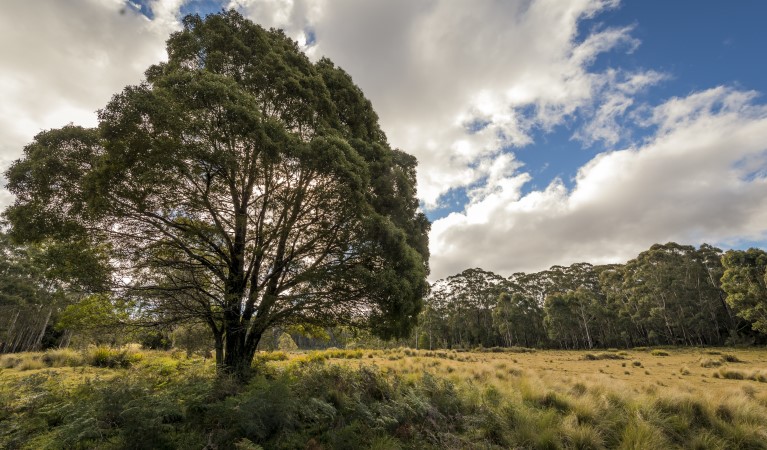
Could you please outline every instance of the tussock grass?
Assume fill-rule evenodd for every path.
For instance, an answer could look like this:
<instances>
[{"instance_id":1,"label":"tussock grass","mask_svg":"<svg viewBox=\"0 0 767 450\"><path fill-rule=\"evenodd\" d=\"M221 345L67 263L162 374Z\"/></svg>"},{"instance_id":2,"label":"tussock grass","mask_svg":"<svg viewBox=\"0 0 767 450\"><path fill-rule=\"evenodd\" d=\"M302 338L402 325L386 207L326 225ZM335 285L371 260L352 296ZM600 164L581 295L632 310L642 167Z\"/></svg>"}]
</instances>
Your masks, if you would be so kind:
<instances>
[{"instance_id":1,"label":"tussock grass","mask_svg":"<svg viewBox=\"0 0 767 450\"><path fill-rule=\"evenodd\" d=\"M605 352L599 353L587 353L583 355L582 359L587 360L621 360L626 358L622 355L617 353Z\"/></svg>"},{"instance_id":2,"label":"tussock grass","mask_svg":"<svg viewBox=\"0 0 767 450\"><path fill-rule=\"evenodd\" d=\"M22 371L37 370L45 368L45 364L42 360L42 357L39 355L33 355L21 359L16 367L18 370Z\"/></svg>"},{"instance_id":3,"label":"tussock grass","mask_svg":"<svg viewBox=\"0 0 767 450\"><path fill-rule=\"evenodd\" d=\"M41 358L47 367L78 367L84 365L86 361L83 353L70 349L57 349L46 351Z\"/></svg>"},{"instance_id":4,"label":"tussock grass","mask_svg":"<svg viewBox=\"0 0 767 450\"><path fill-rule=\"evenodd\" d=\"M745 362L739 358L735 355L731 354L722 354L720 359L724 362L733 363L740 363Z\"/></svg>"},{"instance_id":5,"label":"tussock grass","mask_svg":"<svg viewBox=\"0 0 767 450\"><path fill-rule=\"evenodd\" d=\"M663 357L670 356L670 353L664 350L659 349L655 349L650 352L651 355L656 356Z\"/></svg>"},{"instance_id":6,"label":"tussock grass","mask_svg":"<svg viewBox=\"0 0 767 450\"><path fill-rule=\"evenodd\" d=\"M23 371L36 370L55 367L77 367L86 364L85 356L80 352L69 349L58 349L54 350L49 350L43 353L23 352L25 353L8 354L0 356L0 368L11 369L15 369Z\"/></svg>"},{"instance_id":7,"label":"tussock grass","mask_svg":"<svg viewBox=\"0 0 767 450\"><path fill-rule=\"evenodd\" d=\"M606 373L600 375L585 352L540 351L512 356L504 352L441 352L461 359L439 356L437 351L402 349L383 351L330 349L316 352L260 354L256 366L259 374L246 386L215 377L211 360L176 358L171 353L143 352L143 359L126 368L83 365L74 372L66 362L80 353L14 355L13 365L7 355L0 357L0 364L11 364L0 375L0 448L135 448L135 436L141 436L143 448L383 448L554 448L637 449L650 448L767 448L767 384L739 380L767 381L767 373L757 366L767 355L736 350L731 353L744 362L735 367L722 366L709 378L682 376L703 362L700 351L675 350L648 374L640 361L614 361L609 358L597 365ZM17 359L34 361L34 356L55 366L43 371L19 371ZM723 371L739 371L744 378L728 378ZM86 369L88 380L71 376Z\"/></svg>"},{"instance_id":8,"label":"tussock grass","mask_svg":"<svg viewBox=\"0 0 767 450\"><path fill-rule=\"evenodd\" d=\"M736 380L747 380L756 381L762 383L767 383L767 371L761 370L755 370L749 371L727 367L722 367L711 376L718 378Z\"/></svg>"},{"instance_id":9,"label":"tussock grass","mask_svg":"<svg viewBox=\"0 0 767 450\"><path fill-rule=\"evenodd\" d=\"M700 362L700 366L706 368L718 367L722 365L723 363L721 360L717 359L706 358L702 358Z\"/></svg>"},{"instance_id":10,"label":"tussock grass","mask_svg":"<svg viewBox=\"0 0 767 450\"><path fill-rule=\"evenodd\" d=\"M91 365L96 367L111 368L127 368L139 362L143 359L144 354L127 349L119 349L103 346L89 348L85 351L84 356L86 362Z\"/></svg>"},{"instance_id":11,"label":"tussock grass","mask_svg":"<svg viewBox=\"0 0 767 450\"><path fill-rule=\"evenodd\" d=\"M491 347L487 348L481 347L476 348L475 351L479 352L494 353L535 353L536 349L524 347L516 346L509 347Z\"/></svg>"}]
</instances>

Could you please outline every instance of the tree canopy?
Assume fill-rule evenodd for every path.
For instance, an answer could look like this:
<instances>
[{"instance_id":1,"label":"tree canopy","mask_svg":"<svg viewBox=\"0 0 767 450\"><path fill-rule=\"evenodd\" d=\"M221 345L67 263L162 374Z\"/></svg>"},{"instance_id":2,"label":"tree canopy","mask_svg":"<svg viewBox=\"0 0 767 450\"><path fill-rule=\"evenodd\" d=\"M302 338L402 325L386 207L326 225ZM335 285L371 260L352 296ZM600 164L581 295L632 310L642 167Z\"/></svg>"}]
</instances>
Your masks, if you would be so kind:
<instances>
[{"instance_id":1,"label":"tree canopy","mask_svg":"<svg viewBox=\"0 0 767 450\"><path fill-rule=\"evenodd\" d=\"M751 249L744 251L730 250L723 255L720 249L704 244L697 248L670 242L652 246L624 264L594 265L587 263L576 263L569 266L555 266L536 273L515 273L507 278L481 269L471 269L435 282L427 298L417 339L431 348L460 348L510 346L566 348L625 347L656 345L680 345L693 346L753 343L767 341L767 294L766 255L763 250Z\"/></svg>"},{"instance_id":2,"label":"tree canopy","mask_svg":"<svg viewBox=\"0 0 767 450\"><path fill-rule=\"evenodd\" d=\"M722 288L727 294L726 300L739 316L753 323L753 328L763 333L767 333L767 251L753 248L744 251L740 250L730 250L723 255L722 262L725 270L722 279Z\"/></svg>"},{"instance_id":3,"label":"tree canopy","mask_svg":"<svg viewBox=\"0 0 767 450\"><path fill-rule=\"evenodd\" d=\"M124 88L100 111L98 128L65 127L40 133L7 172L8 187L18 200L6 212L14 238L29 241L45 239L98 246L108 253L114 293L134 303L134 318L152 321L198 321L207 324L215 337L217 361L223 370L240 373L248 367L264 330L276 325L344 323L370 327L381 336L402 336L414 325L427 289L429 221L419 212L415 189L415 158L389 146L372 106L348 75L326 58L313 64L281 30L265 30L232 11L216 15L185 17L183 30L172 35L167 46L169 61L149 67L144 83Z\"/></svg>"}]
</instances>

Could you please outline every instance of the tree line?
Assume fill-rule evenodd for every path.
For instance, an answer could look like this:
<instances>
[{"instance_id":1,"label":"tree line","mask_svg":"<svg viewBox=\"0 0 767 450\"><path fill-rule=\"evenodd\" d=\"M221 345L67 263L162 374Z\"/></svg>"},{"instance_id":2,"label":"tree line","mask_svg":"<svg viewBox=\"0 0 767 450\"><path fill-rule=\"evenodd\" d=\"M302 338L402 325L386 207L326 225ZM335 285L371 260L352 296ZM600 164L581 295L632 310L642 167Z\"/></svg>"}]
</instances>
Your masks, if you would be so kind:
<instances>
[{"instance_id":1,"label":"tree line","mask_svg":"<svg viewBox=\"0 0 767 450\"><path fill-rule=\"evenodd\" d=\"M767 265L767 253L759 249L723 251L707 244L696 247L671 243L654 245L625 264L594 265L587 263L559 266L535 273L515 273L507 278L475 267L435 282L428 297L414 338L420 348L456 348L521 346L571 349L665 345L695 346L758 343L767 341L767 295L765 269Z\"/></svg>"}]
</instances>

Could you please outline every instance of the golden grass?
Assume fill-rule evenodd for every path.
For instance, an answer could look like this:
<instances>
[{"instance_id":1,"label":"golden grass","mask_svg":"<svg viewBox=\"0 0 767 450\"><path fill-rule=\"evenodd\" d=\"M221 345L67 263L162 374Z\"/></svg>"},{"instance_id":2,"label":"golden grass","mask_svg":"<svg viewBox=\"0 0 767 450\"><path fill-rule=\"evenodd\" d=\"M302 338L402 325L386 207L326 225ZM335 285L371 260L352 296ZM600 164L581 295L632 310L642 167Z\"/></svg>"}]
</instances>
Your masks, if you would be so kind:
<instances>
[{"instance_id":1,"label":"golden grass","mask_svg":"<svg viewBox=\"0 0 767 450\"><path fill-rule=\"evenodd\" d=\"M354 367L375 365L383 371L399 374L405 382L419 383L426 373L453 382L461 396L474 410L490 409L499 422L511 427L496 436L492 423L483 428L488 438L507 448L548 448L561 441L567 448L730 448L736 442L740 448L762 448L760 442L767 442L767 349L663 349L665 356L657 358L647 348L618 352L599 352L540 350L533 352L460 352L449 350L419 350L400 348L391 350L331 349L325 351L261 353L256 362L280 370L294 365L317 364L335 364ZM65 351L0 356L0 382L39 371L56 371L74 383L94 377L105 379L126 370L148 370L165 377L183 377L194 371L214 374L213 361L197 358L187 359L183 352L146 352L129 368L95 367L87 363L95 350L81 353ZM694 442L680 441L694 436Z\"/></svg>"},{"instance_id":2,"label":"golden grass","mask_svg":"<svg viewBox=\"0 0 767 450\"><path fill-rule=\"evenodd\" d=\"M500 389L522 376L551 384L602 384L627 390L636 394L643 393L650 387L694 393L714 394L747 385L757 394L767 394L767 350L758 348L744 349L663 349L669 355L657 359L644 349L615 352L598 352L551 350L540 350L533 352L459 352L452 350L421 350L400 348L387 350L350 350L330 349L325 351L260 353L257 359L279 366L323 360L333 363L348 365L375 365L389 371L417 375L427 372L460 383L468 380L477 383L493 385ZM79 372L92 370L87 364L88 351L80 353L69 350L55 350L44 353L29 353L0 355L0 377L17 375L42 370ZM137 360L136 364L158 365L158 357L166 367L186 359L184 355L171 352L143 352L146 361ZM212 360L204 363L212 367ZM616 355L622 359L611 359Z\"/></svg>"}]
</instances>

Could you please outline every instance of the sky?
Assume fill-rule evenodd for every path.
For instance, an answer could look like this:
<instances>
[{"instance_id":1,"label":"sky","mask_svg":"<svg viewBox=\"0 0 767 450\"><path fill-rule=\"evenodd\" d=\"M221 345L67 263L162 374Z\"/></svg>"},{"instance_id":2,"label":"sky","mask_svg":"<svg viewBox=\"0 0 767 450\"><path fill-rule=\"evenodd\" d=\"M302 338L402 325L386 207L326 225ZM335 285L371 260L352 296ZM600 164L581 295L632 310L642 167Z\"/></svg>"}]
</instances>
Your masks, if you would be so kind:
<instances>
[{"instance_id":1,"label":"sky","mask_svg":"<svg viewBox=\"0 0 767 450\"><path fill-rule=\"evenodd\" d=\"M475 0L221 0L5 0L0 22L0 168L4 171L38 132L72 123L94 127L97 110L126 85L140 83L145 68L166 58L164 42L186 13L210 14L233 7L262 26L283 28L313 61L325 56L347 71L373 104L390 144L418 157L418 189L421 208L433 222L430 238L432 281L476 266L507 276L515 272L543 270L555 264L624 262L655 243L712 244L724 248L767 247L767 61L764 56L767 39L767 1L662 0ZM14 201L11 194L1 189L0 208Z\"/></svg>"}]
</instances>

